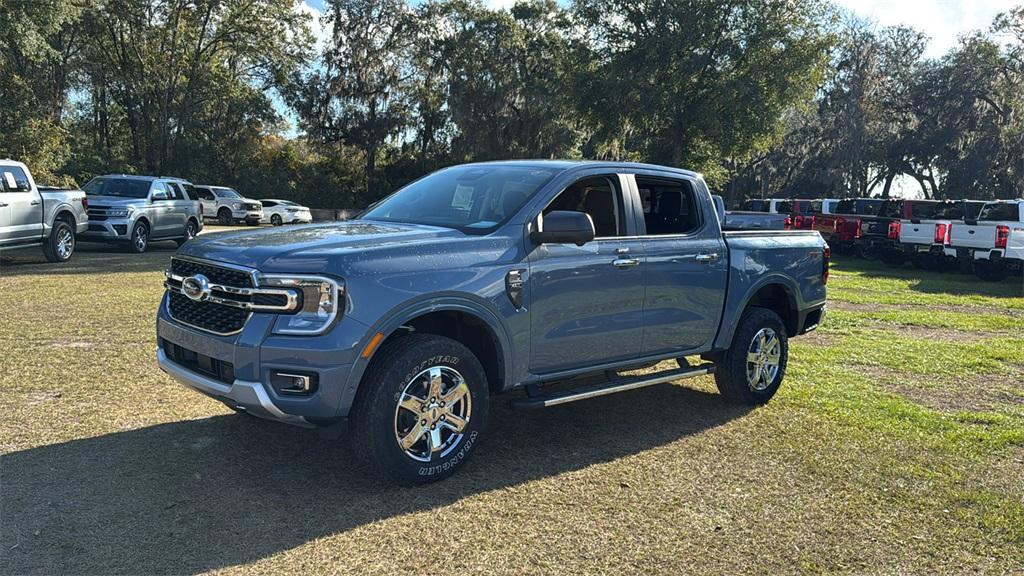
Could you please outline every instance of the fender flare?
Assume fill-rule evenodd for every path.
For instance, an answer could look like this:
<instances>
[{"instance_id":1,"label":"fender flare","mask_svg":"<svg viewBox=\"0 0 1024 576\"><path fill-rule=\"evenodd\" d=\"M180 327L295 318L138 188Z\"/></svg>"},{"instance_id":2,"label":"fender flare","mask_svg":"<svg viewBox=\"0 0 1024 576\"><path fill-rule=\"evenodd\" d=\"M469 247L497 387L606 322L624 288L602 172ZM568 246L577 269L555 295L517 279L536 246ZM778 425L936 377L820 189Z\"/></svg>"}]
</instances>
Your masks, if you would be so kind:
<instances>
[{"instance_id":1,"label":"fender flare","mask_svg":"<svg viewBox=\"0 0 1024 576\"><path fill-rule=\"evenodd\" d=\"M723 324L717 339L715 349L724 349L730 347L738 323L742 313L746 310L754 296L762 289L771 285L780 285L786 294L793 309L798 315L803 307L802 297L799 288L793 280L787 276L777 273L772 273L760 279L748 289L744 295L740 305L736 308L731 318L723 318Z\"/></svg>"},{"instance_id":2,"label":"fender flare","mask_svg":"<svg viewBox=\"0 0 1024 576\"><path fill-rule=\"evenodd\" d=\"M354 401L366 370L379 349L379 345L367 358L363 358L362 352L377 333L383 334L385 341L410 320L428 313L444 311L456 311L470 314L482 321L495 338L500 355L501 367L504 373L503 380L507 386L512 376L511 340L506 326L497 313L484 301L471 295L461 294L433 295L422 299L406 302L392 309L368 330L358 344L352 366L348 376L348 384L342 398L341 412L347 413Z\"/></svg>"}]
</instances>

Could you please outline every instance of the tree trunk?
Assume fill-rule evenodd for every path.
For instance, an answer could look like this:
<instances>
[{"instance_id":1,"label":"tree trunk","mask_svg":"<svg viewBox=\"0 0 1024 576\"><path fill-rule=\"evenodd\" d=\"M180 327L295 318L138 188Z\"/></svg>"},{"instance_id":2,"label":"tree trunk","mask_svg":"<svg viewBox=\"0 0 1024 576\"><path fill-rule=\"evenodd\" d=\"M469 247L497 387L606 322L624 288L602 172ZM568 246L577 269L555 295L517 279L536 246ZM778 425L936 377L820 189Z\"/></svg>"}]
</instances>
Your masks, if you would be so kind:
<instances>
[{"instance_id":1,"label":"tree trunk","mask_svg":"<svg viewBox=\"0 0 1024 576\"><path fill-rule=\"evenodd\" d=\"M882 198L889 198L891 186L896 174L895 172L889 172L886 177L884 188L882 194Z\"/></svg>"}]
</instances>

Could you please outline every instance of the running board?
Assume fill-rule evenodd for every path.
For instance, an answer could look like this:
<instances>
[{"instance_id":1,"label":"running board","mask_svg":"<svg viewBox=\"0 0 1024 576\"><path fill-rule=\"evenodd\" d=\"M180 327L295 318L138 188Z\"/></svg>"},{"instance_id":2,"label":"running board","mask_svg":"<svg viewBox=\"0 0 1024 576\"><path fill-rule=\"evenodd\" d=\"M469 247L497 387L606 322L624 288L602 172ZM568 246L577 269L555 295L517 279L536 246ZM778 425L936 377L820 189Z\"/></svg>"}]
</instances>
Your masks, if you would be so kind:
<instances>
[{"instance_id":1,"label":"running board","mask_svg":"<svg viewBox=\"0 0 1024 576\"><path fill-rule=\"evenodd\" d=\"M533 409L558 405L576 401L645 387L649 386L713 373L714 369L714 364L704 364L699 366L683 368L660 372L654 374L628 377L621 377L605 382L581 386L576 388L555 391L545 394L529 395L525 398L519 398L511 400L510 404L513 409Z\"/></svg>"}]
</instances>

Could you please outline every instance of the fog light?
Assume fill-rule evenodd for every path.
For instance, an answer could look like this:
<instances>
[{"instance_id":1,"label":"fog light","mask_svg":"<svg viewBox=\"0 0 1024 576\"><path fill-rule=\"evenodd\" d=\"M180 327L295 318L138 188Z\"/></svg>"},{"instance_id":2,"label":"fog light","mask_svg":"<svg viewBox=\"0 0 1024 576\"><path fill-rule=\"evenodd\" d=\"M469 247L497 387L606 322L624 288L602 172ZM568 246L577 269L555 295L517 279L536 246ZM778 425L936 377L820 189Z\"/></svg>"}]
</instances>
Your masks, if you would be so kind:
<instances>
[{"instance_id":1,"label":"fog light","mask_svg":"<svg viewBox=\"0 0 1024 576\"><path fill-rule=\"evenodd\" d=\"M272 371L270 375L270 383L277 392L284 395L304 395L309 394L315 391L317 386L317 375L292 372L282 372Z\"/></svg>"}]
</instances>

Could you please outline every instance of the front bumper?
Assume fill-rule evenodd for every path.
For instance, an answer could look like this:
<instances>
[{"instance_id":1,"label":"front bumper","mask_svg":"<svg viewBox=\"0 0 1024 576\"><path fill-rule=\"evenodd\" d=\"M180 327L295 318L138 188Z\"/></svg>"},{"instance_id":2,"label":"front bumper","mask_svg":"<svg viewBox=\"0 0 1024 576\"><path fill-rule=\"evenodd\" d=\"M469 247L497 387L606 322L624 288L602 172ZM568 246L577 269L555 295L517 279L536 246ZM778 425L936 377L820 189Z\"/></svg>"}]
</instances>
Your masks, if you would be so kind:
<instances>
[{"instance_id":1,"label":"front bumper","mask_svg":"<svg viewBox=\"0 0 1024 576\"><path fill-rule=\"evenodd\" d=\"M128 240L133 221L127 218L99 220L89 220L86 231L80 234L85 239L116 240Z\"/></svg>"},{"instance_id":2,"label":"front bumper","mask_svg":"<svg viewBox=\"0 0 1024 576\"><path fill-rule=\"evenodd\" d=\"M259 222L263 218L263 214L262 210L232 210L232 217L237 220L255 221Z\"/></svg>"},{"instance_id":3,"label":"front bumper","mask_svg":"<svg viewBox=\"0 0 1024 576\"><path fill-rule=\"evenodd\" d=\"M261 383L236 379L229 385L188 369L169 360L164 351L157 348L157 362L163 371L182 384L231 406L256 416L289 424L305 427L313 427L304 417L285 413L274 404Z\"/></svg>"},{"instance_id":4,"label":"front bumper","mask_svg":"<svg viewBox=\"0 0 1024 576\"><path fill-rule=\"evenodd\" d=\"M354 401L358 382L350 382L349 374L361 348L369 338L369 327L351 318L342 318L326 333L316 336L287 336L271 334L277 315L266 313L253 313L239 334L217 335L182 323L169 316L166 294L157 317L158 361L162 369L183 384L235 408L239 408L261 417L300 426L307 426L326 423L346 417ZM309 395L282 394L270 384L273 372L314 374L318 382L318 388ZM187 351L204 355L209 363L212 359L230 366L231 373L210 373L208 364L197 371L197 366L176 362L162 349L167 342Z\"/></svg>"}]
</instances>

